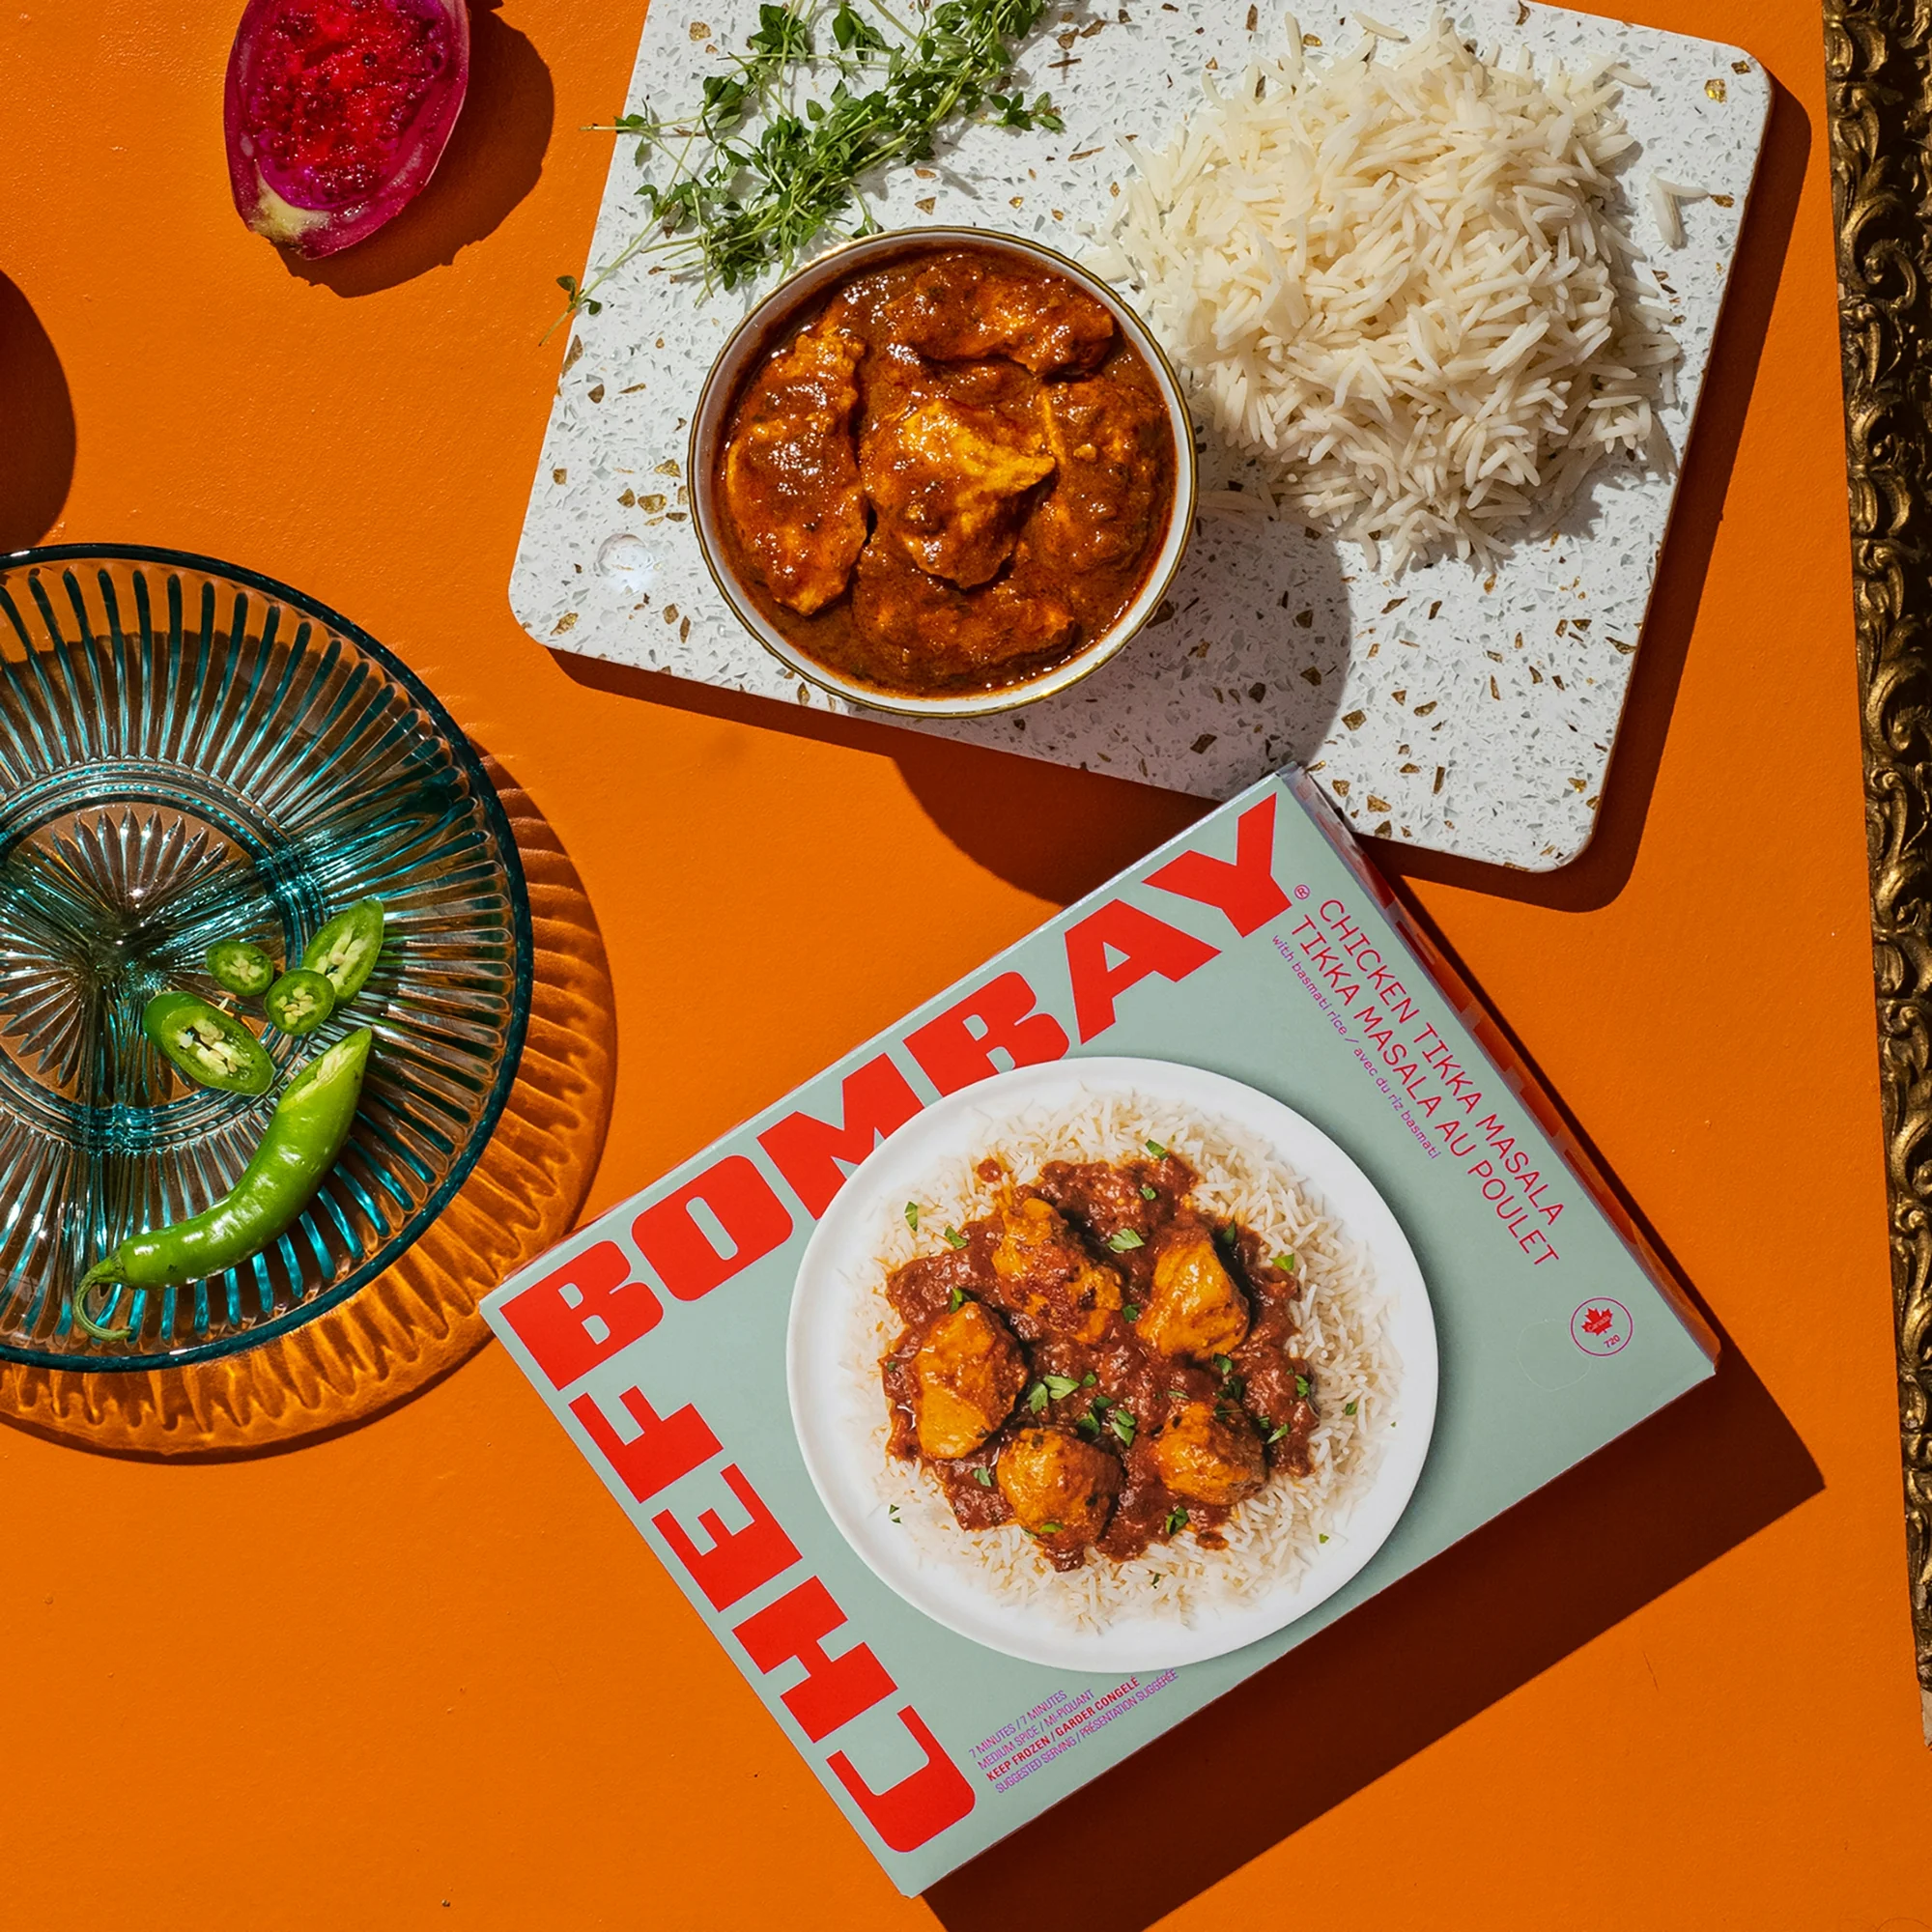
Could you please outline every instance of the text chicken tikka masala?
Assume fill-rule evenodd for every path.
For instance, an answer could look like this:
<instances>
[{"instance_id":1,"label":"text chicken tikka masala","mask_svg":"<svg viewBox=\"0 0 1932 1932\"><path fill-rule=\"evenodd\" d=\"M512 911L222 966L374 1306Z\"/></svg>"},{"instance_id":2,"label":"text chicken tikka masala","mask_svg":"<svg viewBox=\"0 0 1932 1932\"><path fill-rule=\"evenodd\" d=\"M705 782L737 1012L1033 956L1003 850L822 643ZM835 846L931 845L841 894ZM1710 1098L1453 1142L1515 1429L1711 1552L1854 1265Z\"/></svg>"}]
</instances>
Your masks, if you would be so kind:
<instances>
[{"instance_id":1,"label":"text chicken tikka masala","mask_svg":"<svg viewBox=\"0 0 1932 1932\"><path fill-rule=\"evenodd\" d=\"M804 325L787 324L736 400L716 468L725 539L734 570L782 635L813 660L878 689L922 696L1002 689L1065 661L1113 626L1138 594L1168 529L1177 469L1173 434L1156 378L1102 303L1068 278L990 248L930 247L854 275Z\"/></svg>"}]
</instances>

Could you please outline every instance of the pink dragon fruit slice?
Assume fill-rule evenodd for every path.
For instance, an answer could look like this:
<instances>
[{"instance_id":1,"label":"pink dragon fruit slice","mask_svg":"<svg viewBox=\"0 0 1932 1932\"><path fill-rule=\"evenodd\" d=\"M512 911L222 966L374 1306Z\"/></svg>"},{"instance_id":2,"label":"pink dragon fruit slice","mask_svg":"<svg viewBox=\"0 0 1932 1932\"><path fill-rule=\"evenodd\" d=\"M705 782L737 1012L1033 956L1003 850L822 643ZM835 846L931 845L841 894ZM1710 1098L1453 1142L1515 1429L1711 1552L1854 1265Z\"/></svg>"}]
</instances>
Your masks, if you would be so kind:
<instances>
[{"instance_id":1,"label":"pink dragon fruit slice","mask_svg":"<svg viewBox=\"0 0 1932 1932\"><path fill-rule=\"evenodd\" d=\"M227 72L225 109L227 148L235 205L247 227L307 258L329 256L365 239L393 218L427 185L441 157L465 99L470 63L468 0L249 0L236 35Z\"/></svg>"}]
</instances>

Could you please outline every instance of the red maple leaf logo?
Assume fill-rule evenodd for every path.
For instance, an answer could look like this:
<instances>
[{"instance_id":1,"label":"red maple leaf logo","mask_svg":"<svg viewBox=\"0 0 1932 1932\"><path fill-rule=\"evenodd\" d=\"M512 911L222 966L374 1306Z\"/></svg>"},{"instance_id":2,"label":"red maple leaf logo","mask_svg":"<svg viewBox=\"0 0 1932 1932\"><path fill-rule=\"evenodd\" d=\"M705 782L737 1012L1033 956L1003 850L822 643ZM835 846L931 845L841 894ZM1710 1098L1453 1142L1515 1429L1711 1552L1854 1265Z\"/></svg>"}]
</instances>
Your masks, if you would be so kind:
<instances>
[{"instance_id":1,"label":"red maple leaf logo","mask_svg":"<svg viewBox=\"0 0 1932 1932\"><path fill-rule=\"evenodd\" d=\"M1585 1332L1593 1336L1601 1336L1608 1332L1613 1324L1613 1317L1610 1309L1591 1307L1586 1310L1582 1325Z\"/></svg>"}]
</instances>

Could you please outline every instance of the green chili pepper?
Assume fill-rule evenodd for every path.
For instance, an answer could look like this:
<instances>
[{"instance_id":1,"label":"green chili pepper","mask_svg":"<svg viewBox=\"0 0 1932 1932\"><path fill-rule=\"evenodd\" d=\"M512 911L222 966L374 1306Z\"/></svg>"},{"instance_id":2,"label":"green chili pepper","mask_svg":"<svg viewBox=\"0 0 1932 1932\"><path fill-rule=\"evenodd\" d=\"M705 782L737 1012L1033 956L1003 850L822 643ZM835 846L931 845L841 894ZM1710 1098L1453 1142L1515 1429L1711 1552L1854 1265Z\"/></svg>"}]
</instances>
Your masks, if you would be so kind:
<instances>
[{"instance_id":1,"label":"green chili pepper","mask_svg":"<svg viewBox=\"0 0 1932 1932\"><path fill-rule=\"evenodd\" d=\"M275 980L275 968L271 957L264 949L248 941L231 938L216 941L206 950L205 960L210 975L228 991L242 997L259 997Z\"/></svg>"},{"instance_id":2,"label":"green chili pepper","mask_svg":"<svg viewBox=\"0 0 1932 1932\"><path fill-rule=\"evenodd\" d=\"M321 927L299 962L304 969L319 973L328 980L338 1006L351 1000L365 983L383 948L384 912L380 900L372 897L357 902Z\"/></svg>"},{"instance_id":3,"label":"green chili pepper","mask_svg":"<svg viewBox=\"0 0 1932 1932\"><path fill-rule=\"evenodd\" d=\"M269 1020L284 1033L299 1037L313 1032L328 1017L336 1003L330 983L322 974L298 967L277 979L264 997Z\"/></svg>"},{"instance_id":4,"label":"green chili pepper","mask_svg":"<svg viewBox=\"0 0 1932 1932\"><path fill-rule=\"evenodd\" d=\"M274 1078L272 1063L252 1033L238 1018L193 994L170 990L154 996L144 1010L142 1026L151 1040L182 1072L202 1085L248 1096L266 1093Z\"/></svg>"},{"instance_id":5,"label":"green chili pepper","mask_svg":"<svg viewBox=\"0 0 1932 1932\"><path fill-rule=\"evenodd\" d=\"M340 1153L355 1117L373 1038L370 1029L355 1031L309 1063L285 1088L257 1150L232 1192L198 1216L128 1238L87 1272L71 1295L75 1325L98 1340L116 1341L129 1333L127 1324L112 1328L90 1312L88 1302L96 1289L154 1289L214 1276L257 1254L298 1221Z\"/></svg>"}]
</instances>

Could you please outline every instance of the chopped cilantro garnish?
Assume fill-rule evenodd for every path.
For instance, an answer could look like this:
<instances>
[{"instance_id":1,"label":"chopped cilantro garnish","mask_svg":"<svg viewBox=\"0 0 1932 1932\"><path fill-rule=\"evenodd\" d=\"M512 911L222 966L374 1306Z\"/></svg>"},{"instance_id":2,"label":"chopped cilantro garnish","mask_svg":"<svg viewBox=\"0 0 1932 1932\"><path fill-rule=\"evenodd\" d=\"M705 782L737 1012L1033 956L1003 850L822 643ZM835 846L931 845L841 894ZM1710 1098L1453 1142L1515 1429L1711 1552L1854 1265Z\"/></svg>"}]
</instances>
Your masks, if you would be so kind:
<instances>
[{"instance_id":1,"label":"chopped cilantro garnish","mask_svg":"<svg viewBox=\"0 0 1932 1932\"><path fill-rule=\"evenodd\" d=\"M1295 1378L1296 1393L1298 1397L1305 1400L1310 1394L1310 1383L1307 1378L1297 1375Z\"/></svg>"},{"instance_id":2,"label":"chopped cilantro garnish","mask_svg":"<svg viewBox=\"0 0 1932 1932\"><path fill-rule=\"evenodd\" d=\"M1295 1254L1292 1251L1285 1251L1272 1257L1272 1266L1285 1272L1292 1272L1295 1265Z\"/></svg>"},{"instance_id":3,"label":"chopped cilantro garnish","mask_svg":"<svg viewBox=\"0 0 1932 1932\"><path fill-rule=\"evenodd\" d=\"M1045 1411L1049 1398L1049 1393L1045 1383L1043 1381L1035 1383L1028 1393L1026 1399L1027 1406L1030 1411L1037 1414Z\"/></svg>"},{"instance_id":4,"label":"chopped cilantro garnish","mask_svg":"<svg viewBox=\"0 0 1932 1932\"><path fill-rule=\"evenodd\" d=\"M1158 1158L1165 1157L1168 1151L1167 1148L1161 1144L1151 1139L1147 1139L1144 1144L1149 1152Z\"/></svg>"},{"instance_id":5,"label":"chopped cilantro garnish","mask_svg":"<svg viewBox=\"0 0 1932 1932\"><path fill-rule=\"evenodd\" d=\"M1152 1186L1145 1183L1139 1188L1143 1199L1151 1202L1158 1200L1158 1190Z\"/></svg>"},{"instance_id":6,"label":"chopped cilantro garnish","mask_svg":"<svg viewBox=\"0 0 1932 1932\"><path fill-rule=\"evenodd\" d=\"M1153 1587L1158 1587L1163 1579L1163 1573L1156 1571L1150 1573Z\"/></svg>"},{"instance_id":7,"label":"chopped cilantro garnish","mask_svg":"<svg viewBox=\"0 0 1932 1932\"><path fill-rule=\"evenodd\" d=\"M1168 1514L1165 1523L1165 1535L1172 1536L1188 1523L1188 1512L1184 1506L1178 1506Z\"/></svg>"},{"instance_id":8,"label":"chopped cilantro garnish","mask_svg":"<svg viewBox=\"0 0 1932 1932\"><path fill-rule=\"evenodd\" d=\"M1143 1237L1136 1232L1130 1229L1121 1229L1108 1238L1108 1248L1117 1253L1123 1253L1142 1248L1145 1244Z\"/></svg>"},{"instance_id":9,"label":"chopped cilantro garnish","mask_svg":"<svg viewBox=\"0 0 1932 1932\"><path fill-rule=\"evenodd\" d=\"M963 1249L968 1246L968 1237L961 1234L955 1229L950 1226L944 1230L944 1237L949 1246L956 1250Z\"/></svg>"},{"instance_id":10,"label":"chopped cilantro garnish","mask_svg":"<svg viewBox=\"0 0 1932 1932\"><path fill-rule=\"evenodd\" d=\"M1216 1354L1211 1358L1214 1367L1225 1377L1233 1374L1234 1364L1231 1357L1225 1354Z\"/></svg>"},{"instance_id":11,"label":"chopped cilantro garnish","mask_svg":"<svg viewBox=\"0 0 1932 1932\"><path fill-rule=\"evenodd\" d=\"M1142 1311L1138 1304L1125 1303L1122 1311L1124 1320L1130 1323L1137 1321Z\"/></svg>"},{"instance_id":12,"label":"chopped cilantro garnish","mask_svg":"<svg viewBox=\"0 0 1932 1932\"><path fill-rule=\"evenodd\" d=\"M1131 1446L1137 1432L1136 1421L1131 1411L1122 1406L1115 1406L1106 1416L1107 1425L1119 1438L1123 1446Z\"/></svg>"},{"instance_id":13,"label":"chopped cilantro garnish","mask_svg":"<svg viewBox=\"0 0 1932 1932\"><path fill-rule=\"evenodd\" d=\"M967 1298L963 1291L955 1287L951 1292L949 1299L949 1312L956 1312L964 1303Z\"/></svg>"},{"instance_id":14,"label":"chopped cilantro garnish","mask_svg":"<svg viewBox=\"0 0 1932 1932\"><path fill-rule=\"evenodd\" d=\"M920 1208L915 1202L907 1201L904 1209L904 1217L909 1230L917 1232L920 1218Z\"/></svg>"},{"instance_id":15,"label":"chopped cilantro garnish","mask_svg":"<svg viewBox=\"0 0 1932 1932\"><path fill-rule=\"evenodd\" d=\"M1344 1406L1344 1414L1351 1417L1357 1413L1358 1406L1358 1400L1351 1400Z\"/></svg>"},{"instance_id":16,"label":"chopped cilantro garnish","mask_svg":"<svg viewBox=\"0 0 1932 1932\"><path fill-rule=\"evenodd\" d=\"M994 1485L994 1476L991 1469L984 1467L978 1467L972 1472L974 1480L982 1487L990 1490Z\"/></svg>"},{"instance_id":17,"label":"chopped cilantro garnish","mask_svg":"<svg viewBox=\"0 0 1932 1932\"><path fill-rule=\"evenodd\" d=\"M1319 1533L1319 1543L1325 1544L1329 1539L1328 1535L1324 1533Z\"/></svg>"},{"instance_id":18,"label":"chopped cilantro garnish","mask_svg":"<svg viewBox=\"0 0 1932 1932\"><path fill-rule=\"evenodd\" d=\"M896 1503L889 1504L889 1519L895 1523L900 1522L899 1509Z\"/></svg>"},{"instance_id":19,"label":"chopped cilantro garnish","mask_svg":"<svg viewBox=\"0 0 1932 1932\"><path fill-rule=\"evenodd\" d=\"M1097 1436L1100 1425L1094 1414L1090 1413L1077 1419L1076 1428L1089 1435Z\"/></svg>"},{"instance_id":20,"label":"chopped cilantro garnish","mask_svg":"<svg viewBox=\"0 0 1932 1932\"><path fill-rule=\"evenodd\" d=\"M1055 1401L1062 1400L1077 1391L1083 1384L1079 1379L1062 1375L1049 1374L1043 1377L1043 1385L1049 1397Z\"/></svg>"},{"instance_id":21,"label":"chopped cilantro garnish","mask_svg":"<svg viewBox=\"0 0 1932 1932\"><path fill-rule=\"evenodd\" d=\"M1272 1444L1290 1434L1290 1426L1285 1423L1274 1428L1265 1439L1268 1444Z\"/></svg>"},{"instance_id":22,"label":"chopped cilantro garnish","mask_svg":"<svg viewBox=\"0 0 1932 1932\"><path fill-rule=\"evenodd\" d=\"M1043 1536L1062 1533L1064 1525L1057 1521L1046 1521L1039 1526L1038 1534Z\"/></svg>"}]
</instances>

